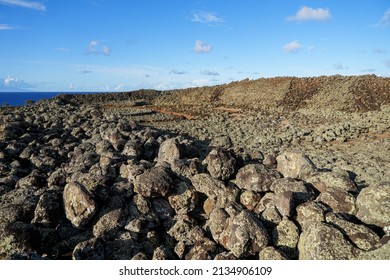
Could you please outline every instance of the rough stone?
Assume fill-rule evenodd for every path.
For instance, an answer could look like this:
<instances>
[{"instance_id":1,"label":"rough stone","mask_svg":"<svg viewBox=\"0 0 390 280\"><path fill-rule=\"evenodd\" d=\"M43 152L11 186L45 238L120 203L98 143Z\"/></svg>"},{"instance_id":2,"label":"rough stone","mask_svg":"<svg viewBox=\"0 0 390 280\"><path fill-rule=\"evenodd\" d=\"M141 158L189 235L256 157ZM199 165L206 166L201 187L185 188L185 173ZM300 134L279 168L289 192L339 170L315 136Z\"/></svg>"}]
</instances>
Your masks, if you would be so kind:
<instances>
[{"instance_id":1,"label":"rough stone","mask_svg":"<svg viewBox=\"0 0 390 280\"><path fill-rule=\"evenodd\" d=\"M340 172L319 172L314 174L306 180L311 183L319 192L325 192L329 189L339 189L350 192L358 191L356 185L349 177L348 173L339 171Z\"/></svg>"},{"instance_id":2,"label":"rough stone","mask_svg":"<svg viewBox=\"0 0 390 280\"><path fill-rule=\"evenodd\" d=\"M313 162L309 158L309 157L305 155L300 153L288 152L284 152L284 153L276 157L277 163L277 169L284 177L288 177L296 179L304 179L311 175L312 173L316 171L316 167Z\"/></svg>"},{"instance_id":3,"label":"rough stone","mask_svg":"<svg viewBox=\"0 0 390 280\"><path fill-rule=\"evenodd\" d=\"M265 192L270 191L270 186L274 180L280 178L280 176L277 172L267 169L264 165L258 164L248 164L240 169L237 173L236 180L237 186L242 189L247 190L251 190L257 192Z\"/></svg>"},{"instance_id":4,"label":"rough stone","mask_svg":"<svg viewBox=\"0 0 390 280\"><path fill-rule=\"evenodd\" d=\"M317 200L327 205L336 213L342 212L347 213L353 215L356 213L356 209L355 202L356 204L356 199L354 196L347 192L341 189L337 189L329 188L324 192L323 192L318 196Z\"/></svg>"},{"instance_id":5,"label":"rough stone","mask_svg":"<svg viewBox=\"0 0 390 280\"><path fill-rule=\"evenodd\" d=\"M304 230L300 237L298 245L299 253L299 260L346 260L355 259L359 254L359 250L346 240L341 232L337 229L331 226L321 222L316 222L311 224L310 229Z\"/></svg>"},{"instance_id":6,"label":"rough stone","mask_svg":"<svg viewBox=\"0 0 390 280\"><path fill-rule=\"evenodd\" d=\"M369 187L362 189L357 198L356 204L358 209L356 216L361 220L367 224L376 225L380 227L386 227L390 226L390 183L385 183L375 186Z\"/></svg>"},{"instance_id":7,"label":"rough stone","mask_svg":"<svg viewBox=\"0 0 390 280\"><path fill-rule=\"evenodd\" d=\"M233 155L227 150L219 148L221 149L212 149L206 158L204 162L207 166L208 171L213 178L222 180L224 181L229 179L235 172L235 167L236 161Z\"/></svg>"},{"instance_id":8,"label":"rough stone","mask_svg":"<svg viewBox=\"0 0 390 280\"><path fill-rule=\"evenodd\" d=\"M66 184L63 194L63 200L65 211L66 216L70 221L75 228L81 228L87 224L90 221L97 211L97 205L92 197L82 185L76 182Z\"/></svg>"},{"instance_id":9,"label":"rough stone","mask_svg":"<svg viewBox=\"0 0 390 280\"><path fill-rule=\"evenodd\" d=\"M199 174L195 174L191 179L192 184L197 192L198 192L202 193L211 198L217 198L221 190L221 189L225 188L225 184L221 181L217 179L212 178L209 174L203 173Z\"/></svg>"},{"instance_id":10,"label":"rough stone","mask_svg":"<svg viewBox=\"0 0 390 280\"><path fill-rule=\"evenodd\" d=\"M226 223L223 231L219 237L219 243L227 249L229 250L238 258L256 254L260 252L263 248L267 246L269 242L269 237L267 232L261 221L248 211L246 209L236 216L229 218Z\"/></svg>"},{"instance_id":11,"label":"rough stone","mask_svg":"<svg viewBox=\"0 0 390 280\"><path fill-rule=\"evenodd\" d=\"M139 194L145 197L154 197L167 196L173 187L173 181L171 175L167 172L165 168L158 166L147 170L142 174L137 176L134 183L134 191Z\"/></svg>"}]
</instances>

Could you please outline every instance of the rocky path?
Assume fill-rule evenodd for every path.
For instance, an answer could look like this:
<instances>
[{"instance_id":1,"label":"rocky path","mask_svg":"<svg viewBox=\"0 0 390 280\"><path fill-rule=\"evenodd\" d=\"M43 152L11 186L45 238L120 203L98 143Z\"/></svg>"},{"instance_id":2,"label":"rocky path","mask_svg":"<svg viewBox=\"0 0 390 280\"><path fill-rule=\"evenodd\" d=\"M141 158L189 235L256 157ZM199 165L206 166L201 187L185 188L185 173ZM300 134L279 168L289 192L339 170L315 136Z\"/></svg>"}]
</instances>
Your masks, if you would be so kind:
<instances>
[{"instance_id":1,"label":"rocky path","mask_svg":"<svg viewBox=\"0 0 390 280\"><path fill-rule=\"evenodd\" d=\"M254 110L214 110L216 106L177 109L171 106L150 107L135 103L120 107L99 102L93 105L77 105L60 98L30 106L0 109L0 256L6 259L305 259L390 259L390 209L389 158L389 110L386 106L373 112L348 113L297 110L288 114L269 114Z\"/></svg>"}]
</instances>

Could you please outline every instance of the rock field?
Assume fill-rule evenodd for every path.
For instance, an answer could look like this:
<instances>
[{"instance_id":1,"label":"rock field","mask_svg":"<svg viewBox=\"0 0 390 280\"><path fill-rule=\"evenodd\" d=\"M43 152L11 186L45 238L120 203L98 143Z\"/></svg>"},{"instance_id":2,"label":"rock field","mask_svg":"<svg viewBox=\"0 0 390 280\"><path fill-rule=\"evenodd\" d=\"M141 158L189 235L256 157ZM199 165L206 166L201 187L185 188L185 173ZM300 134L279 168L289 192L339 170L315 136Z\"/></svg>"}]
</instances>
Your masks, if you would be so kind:
<instances>
[{"instance_id":1,"label":"rock field","mask_svg":"<svg viewBox=\"0 0 390 280\"><path fill-rule=\"evenodd\" d=\"M248 259L390 259L390 79L368 75L352 77L337 76L310 78L286 77L243 81L219 86L167 91L143 90L127 93L86 95L62 95L27 106L0 108L0 259L211 259L221 260Z\"/></svg>"}]
</instances>

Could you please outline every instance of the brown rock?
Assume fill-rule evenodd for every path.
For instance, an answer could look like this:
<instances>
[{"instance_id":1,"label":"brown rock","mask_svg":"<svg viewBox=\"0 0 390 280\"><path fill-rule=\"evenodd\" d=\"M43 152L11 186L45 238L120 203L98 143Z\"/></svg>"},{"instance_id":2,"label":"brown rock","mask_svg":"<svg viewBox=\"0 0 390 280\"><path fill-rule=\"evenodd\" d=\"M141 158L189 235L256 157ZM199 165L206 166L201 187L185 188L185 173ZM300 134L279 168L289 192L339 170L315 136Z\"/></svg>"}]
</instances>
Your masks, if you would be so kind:
<instances>
[{"instance_id":1,"label":"brown rock","mask_svg":"<svg viewBox=\"0 0 390 280\"><path fill-rule=\"evenodd\" d=\"M310 227L312 223L321 222L325 221L325 213L328 211L325 206L317 202L313 201L309 201L300 205L296 208L297 214L297 220L303 230L309 228L311 228Z\"/></svg>"},{"instance_id":2,"label":"brown rock","mask_svg":"<svg viewBox=\"0 0 390 280\"><path fill-rule=\"evenodd\" d=\"M260 201L261 197L260 194L257 193L252 191L246 190L240 196L240 203L244 205L248 210L253 211L256 207Z\"/></svg>"},{"instance_id":3,"label":"brown rock","mask_svg":"<svg viewBox=\"0 0 390 280\"><path fill-rule=\"evenodd\" d=\"M333 212L338 213L342 212L354 215L356 213L356 209L355 204L356 200L354 196L350 194L346 191L339 189L327 188L327 190L326 191L321 193L317 199L319 201L327 205L333 209Z\"/></svg>"},{"instance_id":4,"label":"brown rock","mask_svg":"<svg viewBox=\"0 0 390 280\"><path fill-rule=\"evenodd\" d=\"M233 155L227 150L219 148L220 149L212 149L206 158L204 162L207 166L208 171L213 178L222 180L224 181L229 179L235 172L235 165L236 161Z\"/></svg>"},{"instance_id":5,"label":"brown rock","mask_svg":"<svg viewBox=\"0 0 390 280\"><path fill-rule=\"evenodd\" d=\"M236 176L236 182L238 187L242 189L255 191L256 192L266 192L270 190L271 185L274 180L280 178L280 175L275 171L267 169L264 165L258 164L248 164L239 170Z\"/></svg>"},{"instance_id":6,"label":"brown rock","mask_svg":"<svg viewBox=\"0 0 390 280\"><path fill-rule=\"evenodd\" d=\"M232 217L228 219L224 229L219 238L219 243L227 249L231 251L237 258L256 254L269 244L269 237L266 230L261 221L254 216L251 212L245 210L236 216Z\"/></svg>"},{"instance_id":7,"label":"brown rock","mask_svg":"<svg viewBox=\"0 0 390 280\"><path fill-rule=\"evenodd\" d=\"M138 193L145 197L154 197L167 196L173 187L173 181L170 174L168 173L164 167L158 166L147 170L142 174L137 176L134 183L134 192Z\"/></svg>"},{"instance_id":8,"label":"brown rock","mask_svg":"<svg viewBox=\"0 0 390 280\"><path fill-rule=\"evenodd\" d=\"M307 178L307 181L311 183L319 192L324 192L331 188L334 189L339 189L352 192L357 191L356 185L349 177L348 173L339 171L340 172L318 172Z\"/></svg>"}]
</instances>

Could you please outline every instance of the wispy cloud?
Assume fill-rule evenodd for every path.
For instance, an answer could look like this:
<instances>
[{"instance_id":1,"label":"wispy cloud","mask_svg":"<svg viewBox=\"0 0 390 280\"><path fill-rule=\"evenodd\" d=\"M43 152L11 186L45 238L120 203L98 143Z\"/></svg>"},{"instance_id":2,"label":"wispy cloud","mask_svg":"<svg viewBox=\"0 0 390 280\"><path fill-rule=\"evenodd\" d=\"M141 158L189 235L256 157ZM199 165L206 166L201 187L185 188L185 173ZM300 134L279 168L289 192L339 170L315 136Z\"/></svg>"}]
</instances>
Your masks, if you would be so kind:
<instances>
[{"instance_id":1,"label":"wispy cloud","mask_svg":"<svg viewBox=\"0 0 390 280\"><path fill-rule=\"evenodd\" d=\"M207 11L197 11L192 14L191 22L192 21L210 25L214 25L219 23L223 23L224 21L224 19L220 17L217 16L216 13Z\"/></svg>"},{"instance_id":2,"label":"wispy cloud","mask_svg":"<svg viewBox=\"0 0 390 280\"><path fill-rule=\"evenodd\" d=\"M371 73L376 72L376 69L371 68L369 69L364 69L360 70L360 72L365 73Z\"/></svg>"},{"instance_id":3,"label":"wispy cloud","mask_svg":"<svg viewBox=\"0 0 390 280\"><path fill-rule=\"evenodd\" d=\"M377 24L373 25L373 27L389 27L390 25L390 8L388 8L385 12L384 14Z\"/></svg>"},{"instance_id":4,"label":"wispy cloud","mask_svg":"<svg viewBox=\"0 0 390 280\"><path fill-rule=\"evenodd\" d=\"M43 3L39 2L30 1L20 0L0 0L0 4L4 4L9 5L21 7L35 10L40 11L46 11L46 7Z\"/></svg>"},{"instance_id":5,"label":"wispy cloud","mask_svg":"<svg viewBox=\"0 0 390 280\"><path fill-rule=\"evenodd\" d=\"M69 52L70 50L70 49L62 47L58 47L60 48L52 48L56 51L63 52Z\"/></svg>"},{"instance_id":6,"label":"wispy cloud","mask_svg":"<svg viewBox=\"0 0 390 280\"><path fill-rule=\"evenodd\" d=\"M301 7L294 16L290 16L286 18L289 21L314 21L312 20L319 21L325 21L331 19L332 16L329 9L327 8L317 8L317 9L306 6Z\"/></svg>"},{"instance_id":7,"label":"wispy cloud","mask_svg":"<svg viewBox=\"0 0 390 280\"><path fill-rule=\"evenodd\" d=\"M168 73L171 74L178 75L182 75L187 74L187 71L179 70L178 70L174 69L176 70L172 70Z\"/></svg>"},{"instance_id":8,"label":"wispy cloud","mask_svg":"<svg viewBox=\"0 0 390 280\"><path fill-rule=\"evenodd\" d=\"M380 54L387 53L387 50L382 48L376 48L371 51L374 53Z\"/></svg>"},{"instance_id":9,"label":"wispy cloud","mask_svg":"<svg viewBox=\"0 0 390 280\"><path fill-rule=\"evenodd\" d=\"M197 40L196 39L194 49L193 47L194 52L199 53L207 53L211 52L213 47L200 40Z\"/></svg>"},{"instance_id":10,"label":"wispy cloud","mask_svg":"<svg viewBox=\"0 0 390 280\"><path fill-rule=\"evenodd\" d=\"M333 69L336 70L345 70L350 69L348 68L350 67L346 66L340 62L336 62L338 63L333 64Z\"/></svg>"},{"instance_id":11,"label":"wispy cloud","mask_svg":"<svg viewBox=\"0 0 390 280\"><path fill-rule=\"evenodd\" d=\"M0 24L0 30L12 30L17 28L11 25L5 24Z\"/></svg>"},{"instance_id":12,"label":"wispy cloud","mask_svg":"<svg viewBox=\"0 0 390 280\"><path fill-rule=\"evenodd\" d=\"M209 76L217 76L221 75L217 72L215 71L205 70L201 72L201 74Z\"/></svg>"},{"instance_id":13,"label":"wispy cloud","mask_svg":"<svg viewBox=\"0 0 390 280\"><path fill-rule=\"evenodd\" d=\"M92 71L90 70L80 70L81 73L86 74L92 73Z\"/></svg>"},{"instance_id":14,"label":"wispy cloud","mask_svg":"<svg viewBox=\"0 0 390 280\"><path fill-rule=\"evenodd\" d=\"M100 45L100 41L98 40L91 40L88 45L86 49L86 54L87 54L101 55L110 56L112 51L111 48L105 45L104 45L100 48L99 43Z\"/></svg>"},{"instance_id":15,"label":"wispy cloud","mask_svg":"<svg viewBox=\"0 0 390 280\"><path fill-rule=\"evenodd\" d=\"M299 44L298 40L293 40L295 41L290 42L283 46L283 50L288 53L298 53L299 51L302 47L300 43Z\"/></svg>"}]
</instances>

